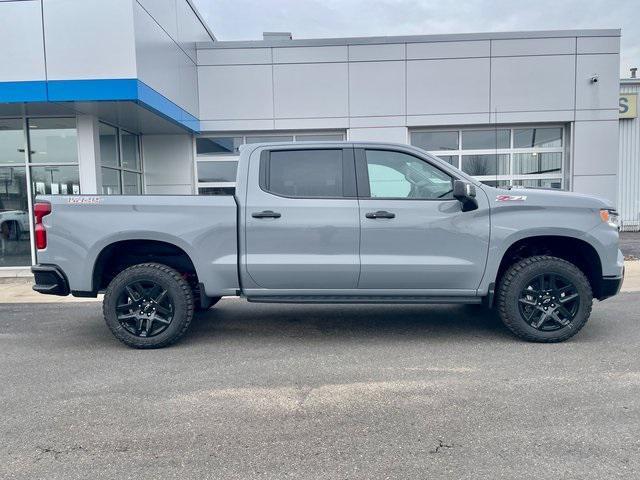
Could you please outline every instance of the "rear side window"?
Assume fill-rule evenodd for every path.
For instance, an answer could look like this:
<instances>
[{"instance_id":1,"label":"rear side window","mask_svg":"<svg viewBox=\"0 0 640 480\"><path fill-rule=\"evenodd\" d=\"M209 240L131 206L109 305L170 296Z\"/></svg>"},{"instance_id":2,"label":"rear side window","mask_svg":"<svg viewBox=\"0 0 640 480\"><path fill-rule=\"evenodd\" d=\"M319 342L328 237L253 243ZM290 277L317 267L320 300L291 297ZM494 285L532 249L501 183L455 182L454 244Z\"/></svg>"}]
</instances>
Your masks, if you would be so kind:
<instances>
[{"instance_id":1,"label":"rear side window","mask_svg":"<svg viewBox=\"0 0 640 480\"><path fill-rule=\"evenodd\" d=\"M313 197L328 197L332 198L345 196L345 178L345 172L342 149L314 149L312 150L289 150L271 151L261 159L261 187L268 192L283 196L304 198Z\"/></svg>"}]
</instances>

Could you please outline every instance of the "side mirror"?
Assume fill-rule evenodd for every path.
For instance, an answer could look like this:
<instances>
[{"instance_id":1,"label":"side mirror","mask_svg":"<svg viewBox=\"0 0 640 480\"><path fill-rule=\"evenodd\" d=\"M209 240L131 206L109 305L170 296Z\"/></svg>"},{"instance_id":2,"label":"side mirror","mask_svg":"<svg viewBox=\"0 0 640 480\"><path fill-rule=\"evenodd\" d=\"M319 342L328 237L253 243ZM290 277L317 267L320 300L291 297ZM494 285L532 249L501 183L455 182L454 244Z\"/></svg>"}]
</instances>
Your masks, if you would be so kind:
<instances>
[{"instance_id":1,"label":"side mirror","mask_svg":"<svg viewBox=\"0 0 640 480\"><path fill-rule=\"evenodd\" d=\"M455 180L453 184L453 194L454 198L461 202L462 206L462 210L463 212L474 210L478 208L478 204L476 198L476 190L474 185L468 182L463 181L459 180Z\"/></svg>"}]
</instances>

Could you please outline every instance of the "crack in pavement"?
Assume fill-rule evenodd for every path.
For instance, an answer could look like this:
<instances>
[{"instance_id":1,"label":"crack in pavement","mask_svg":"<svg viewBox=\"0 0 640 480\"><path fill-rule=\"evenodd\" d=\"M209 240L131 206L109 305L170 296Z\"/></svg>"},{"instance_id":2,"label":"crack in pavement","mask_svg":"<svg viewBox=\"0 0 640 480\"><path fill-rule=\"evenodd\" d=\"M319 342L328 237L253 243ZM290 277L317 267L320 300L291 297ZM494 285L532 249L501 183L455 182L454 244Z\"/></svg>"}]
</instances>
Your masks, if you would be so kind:
<instances>
[{"instance_id":1,"label":"crack in pavement","mask_svg":"<svg viewBox=\"0 0 640 480\"><path fill-rule=\"evenodd\" d=\"M449 449L454 447L456 445L452 443L450 444L445 443L443 440L438 440L439 444L434 448L436 449L431 450L430 453L437 453L442 449L444 448Z\"/></svg>"}]
</instances>

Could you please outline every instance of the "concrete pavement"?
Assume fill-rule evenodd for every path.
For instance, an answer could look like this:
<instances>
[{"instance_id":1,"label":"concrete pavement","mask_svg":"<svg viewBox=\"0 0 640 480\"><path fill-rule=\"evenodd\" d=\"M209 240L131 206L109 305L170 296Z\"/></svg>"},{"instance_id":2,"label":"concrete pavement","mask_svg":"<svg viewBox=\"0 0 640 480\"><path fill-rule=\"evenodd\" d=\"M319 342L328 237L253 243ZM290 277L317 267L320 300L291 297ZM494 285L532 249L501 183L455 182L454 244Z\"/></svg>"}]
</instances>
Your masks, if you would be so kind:
<instances>
[{"instance_id":1,"label":"concrete pavement","mask_svg":"<svg viewBox=\"0 0 640 480\"><path fill-rule=\"evenodd\" d=\"M596 479L637 478L640 471L640 324L640 293L627 293L595 305L589 323L574 339L559 345L524 344L510 335L492 312L465 306L382 306L262 305L226 298L209 313L197 317L185 339L175 347L154 351L131 350L117 342L105 327L98 304L0 304L0 439L0 479L99 479L406 479L429 478L464 479Z\"/></svg>"}]
</instances>

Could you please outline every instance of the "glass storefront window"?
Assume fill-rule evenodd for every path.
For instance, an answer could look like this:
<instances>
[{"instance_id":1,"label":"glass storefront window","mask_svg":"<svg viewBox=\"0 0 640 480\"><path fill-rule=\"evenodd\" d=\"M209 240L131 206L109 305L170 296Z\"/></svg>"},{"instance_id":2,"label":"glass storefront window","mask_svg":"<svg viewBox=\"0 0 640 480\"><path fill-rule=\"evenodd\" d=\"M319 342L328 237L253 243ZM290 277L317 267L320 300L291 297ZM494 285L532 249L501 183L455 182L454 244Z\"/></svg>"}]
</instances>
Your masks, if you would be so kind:
<instances>
[{"instance_id":1,"label":"glass storefront window","mask_svg":"<svg viewBox=\"0 0 640 480\"><path fill-rule=\"evenodd\" d=\"M122 148L122 167L131 170L140 170L141 165L140 162L140 156L138 140L138 136L122 130L121 138Z\"/></svg>"},{"instance_id":2,"label":"glass storefront window","mask_svg":"<svg viewBox=\"0 0 640 480\"><path fill-rule=\"evenodd\" d=\"M102 176L102 195L118 195L122 193L121 185L120 172L119 170L108 168L101 168Z\"/></svg>"},{"instance_id":3,"label":"glass storefront window","mask_svg":"<svg viewBox=\"0 0 640 480\"><path fill-rule=\"evenodd\" d=\"M560 173L562 168L562 153L558 152L554 152L550 153L514 153L514 174L537 174Z\"/></svg>"},{"instance_id":4,"label":"glass storefront window","mask_svg":"<svg viewBox=\"0 0 640 480\"><path fill-rule=\"evenodd\" d=\"M43 166L41 167L31 167L31 179L33 196L48 194L76 195L80 193L79 170L77 166Z\"/></svg>"},{"instance_id":5,"label":"glass storefront window","mask_svg":"<svg viewBox=\"0 0 640 480\"><path fill-rule=\"evenodd\" d=\"M123 171L123 193L126 195L136 195L141 194L141 174L125 171Z\"/></svg>"},{"instance_id":6,"label":"glass storefront window","mask_svg":"<svg viewBox=\"0 0 640 480\"><path fill-rule=\"evenodd\" d=\"M503 154L497 155L493 154L483 154L479 155L462 155L462 170L466 173L475 176L500 175L504 175L509 173L509 154Z\"/></svg>"},{"instance_id":7,"label":"glass storefront window","mask_svg":"<svg viewBox=\"0 0 640 480\"><path fill-rule=\"evenodd\" d=\"M119 165L118 140L117 129L109 125L100 122L99 128L100 154L101 164L108 167L118 167Z\"/></svg>"},{"instance_id":8,"label":"glass storefront window","mask_svg":"<svg viewBox=\"0 0 640 480\"><path fill-rule=\"evenodd\" d=\"M26 173L25 166L0 166L0 267L8 267L27 266L31 265L30 233ZM4 131L0 131L0 144L7 139ZM22 128L19 133L22 135Z\"/></svg>"},{"instance_id":9,"label":"glass storefront window","mask_svg":"<svg viewBox=\"0 0 640 480\"><path fill-rule=\"evenodd\" d=\"M243 142L243 137L223 137L209 138L203 137L196 139L196 151L198 156L232 155L237 155L239 152L239 147Z\"/></svg>"},{"instance_id":10,"label":"glass storefront window","mask_svg":"<svg viewBox=\"0 0 640 480\"><path fill-rule=\"evenodd\" d=\"M457 150L459 145L459 138L458 131L432 131L428 132L413 132L411 135L411 143L416 146L428 151Z\"/></svg>"},{"instance_id":11,"label":"glass storefront window","mask_svg":"<svg viewBox=\"0 0 640 480\"><path fill-rule=\"evenodd\" d=\"M499 126L495 128L480 128L476 127L429 131L411 131L411 144L427 149L442 159L489 185L530 185L522 182L524 176L531 180L531 186L543 185L547 188L560 188L565 185L561 180L564 175L565 163L565 150L563 146L564 126L542 125L540 126ZM451 141L448 145L437 140L448 133ZM459 145L454 139L460 138Z\"/></svg>"},{"instance_id":12,"label":"glass storefront window","mask_svg":"<svg viewBox=\"0 0 640 480\"><path fill-rule=\"evenodd\" d=\"M200 161L197 166L198 176L198 182L236 182L237 162L233 161L223 161L209 162L211 161L204 162Z\"/></svg>"},{"instance_id":13,"label":"glass storefront window","mask_svg":"<svg viewBox=\"0 0 640 480\"><path fill-rule=\"evenodd\" d=\"M462 149L469 150L492 149L501 149L510 148L510 129L499 129L495 130L462 130Z\"/></svg>"},{"instance_id":14,"label":"glass storefront window","mask_svg":"<svg viewBox=\"0 0 640 480\"><path fill-rule=\"evenodd\" d=\"M22 119L0 119L0 164L17 164L24 165L25 161L25 154L23 124Z\"/></svg>"},{"instance_id":15,"label":"glass storefront window","mask_svg":"<svg viewBox=\"0 0 640 480\"><path fill-rule=\"evenodd\" d=\"M458 168L458 156L456 155L438 155L438 158L445 161L446 162L455 167Z\"/></svg>"},{"instance_id":16,"label":"glass storefront window","mask_svg":"<svg viewBox=\"0 0 640 480\"><path fill-rule=\"evenodd\" d=\"M78 163L77 137L76 124L75 118L33 118L28 121L30 144L30 163Z\"/></svg>"},{"instance_id":17,"label":"glass storefront window","mask_svg":"<svg viewBox=\"0 0 640 480\"><path fill-rule=\"evenodd\" d=\"M539 147L541 148L562 147L562 127L555 127L551 128L534 128L514 129L514 148L524 148Z\"/></svg>"},{"instance_id":18,"label":"glass storefront window","mask_svg":"<svg viewBox=\"0 0 640 480\"><path fill-rule=\"evenodd\" d=\"M520 186L532 188L541 188L558 189L562 189L562 178L553 178L551 179L523 180L514 180L514 186Z\"/></svg>"}]
</instances>

